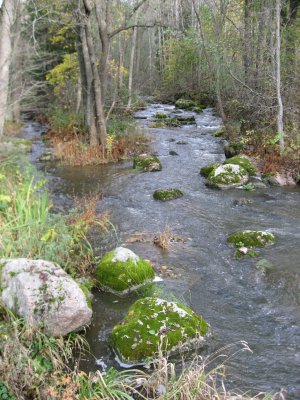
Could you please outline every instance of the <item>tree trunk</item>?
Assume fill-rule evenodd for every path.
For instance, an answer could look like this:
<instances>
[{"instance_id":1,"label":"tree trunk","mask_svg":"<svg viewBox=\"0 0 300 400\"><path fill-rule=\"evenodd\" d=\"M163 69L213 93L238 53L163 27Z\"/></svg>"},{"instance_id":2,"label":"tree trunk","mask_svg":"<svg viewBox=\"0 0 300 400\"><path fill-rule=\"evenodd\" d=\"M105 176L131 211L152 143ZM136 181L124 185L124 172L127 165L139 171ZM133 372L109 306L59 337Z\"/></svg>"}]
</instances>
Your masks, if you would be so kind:
<instances>
[{"instance_id":1,"label":"tree trunk","mask_svg":"<svg viewBox=\"0 0 300 400\"><path fill-rule=\"evenodd\" d=\"M250 55L251 49L251 14L250 9L251 11L252 0L245 0L244 7L244 66L245 82L248 86L250 82L250 67L251 59Z\"/></svg>"},{"instance_id":2,"label":"tree trunk","mask_svg":"<svg viewBox=\"0 0 300 400\"><path fill-rule=\"evenodd\" d=\"M9 75L11 60L12 50L12 46L11 27L13 22L14 12L15 5L13 0L4 0L2 7L2 18L0 28L0 140L3 135L5 117L7 109L8 102L9 86Z\"/></svg>"},{"instance_id":3,"label":"tree trunk","mask_svg":"<svg viewBox=\"0 0 300 400\"><path fill-rule=\"evenodd\" d=\"M281 0L276 0L276 88L278 105L277 120L277 128L278 134L280 138L280 151L282 155L284 148L284 135L283 114L283 106L281 94L281 62L280 58L281 54L281 33L280 29L281 25Z\"/></svg>"},{"instance_id":4,"label":"tree trunk","mask_svg":"<svg viewBox=\"0 0 300 400\"><path fill-rule=\"evenodd\" d=\"M128 92L128 100L127 109L130 109L132 104L132 99L133 83L133 79L134 63L135 53L137 38L137 27L134 27L132 41L131 54L130 58L129 73ZM138 19L138 13L135 14L135 19L134 24L137 25Z\"/></svg>"}]
</instances>

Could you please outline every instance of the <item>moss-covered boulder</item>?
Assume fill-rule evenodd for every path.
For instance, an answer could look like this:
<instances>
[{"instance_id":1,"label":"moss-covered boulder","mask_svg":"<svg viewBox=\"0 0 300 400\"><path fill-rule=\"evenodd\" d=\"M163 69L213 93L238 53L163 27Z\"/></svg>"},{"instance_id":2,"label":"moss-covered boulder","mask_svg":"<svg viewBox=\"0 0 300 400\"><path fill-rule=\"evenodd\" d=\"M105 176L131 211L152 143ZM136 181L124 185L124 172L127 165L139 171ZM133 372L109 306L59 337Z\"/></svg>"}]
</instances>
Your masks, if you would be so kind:
<instances>
[{"instance_id":1,"label":"moss-covered boulder","mask_svg":"<svg viewBox=\"0 0 300 400\"><path fill-rule=\"evenodd\" d=\"M185 99L180 99L176 101L175 106L177 108L198 112L201 112L203 108L203 107L199 102L191 100Z\"/></svg>"},{"instance_id":2,"label":"moss-covered boulder","mask_svg":"<svg viewBox=\"0 0 300 400\"><path fill-rule=\"evenodd\" d=\"M121 247L119 247L114 250L106 254L99 263L96 269L96 275L97 281L101 289L120 295L124 295L135 290L148 283L152 282L155 274L152 265L147 261L142 259L129 249Z\"/></svg>"},{"instance_id":3,"label":"moss-covered boulder","mask_svg":"<svg viewBox=\"0 0 300 400\"><path fill-rule=\"evenodd\" d=\"M218 188L223 190L237 187L243 185L249 181L249 175L247 171L239 165L235 164L225 164L227 165L222 165L213 170L209 175L207 181L207 185Z\"/></svg>"},{"instance_id":4,"label":"moss-covered boulder","mask_svg":"<svg viewBox=\"0 0 300 400\"><path fill-rule=\"evenodd\" d=\"M211 163L211 164L205 166L201 168L200 172L200 176L201 175L206 178L210 175L212 171L216 169L218 166L219 165L215 163Z\"/></svg>"},{"instance_id":5,"label":"moss-covered boulder","mask_svg":"<svg viewBox=\"0 0 300 400\"><path fill-rule=\"evenodd\" d=\"M115 352L119 362L132 365L143 364L149 360L153 359L158 350L159 343L162 343L162 349L170 353L175 352L183 346L194 347L200 344L209 331L209 326L203 318L195 313L189 308L174 302L169 302L158 298L148 297L137 301L129 310L127 315L122 322L114 327L110 336L109 340Z\"/></svg>"},{"instance_id":6,"label":"moss-covered boulder","mask_svg":"<svg viewBox=\"0 0 300 400\"><path fill-rule=\"evenodd\" d=\"M275 237L272 233L263 231L246 230L242 231L238 231L232 234L227 238L227 242L238 248L245 247L263 247L267 245L271 245L275 243Z\"/></svg>"},{"instance_id":7,"label":"moss-covered boulder","mask_svg":"<svg viewBox=\"0 0 300 400\"><path fill-rule=\"evenodd\" d=\"M256 169L255 167L249 159L243 156L236 156L226 160L223 164L225 165L228 164L234 164L239 165L247 171L250 176L252 176L256 174Z\"/></svg>"},{"instance_id":8,"label":"moss-covered boulder","mask_svg":"<svg viewBox=\"0 0 300 400\"><path fill-rule=\"evenodd\" d=\"M143 154L134 158L133 164L133 168L136 169L144 171L148 171L153 172L162 170L162 167L161 162L157 156Z\"/></svg>"},{"instance_id":9,"label":"moss-covered boulder","mask_svg":"<svg viewBox=\"0 0 300 400\"><path fill-rule=\"evenodd\" d=\"M157 200L163 201L167 201L179 198L183 196L183 192L180 190L175 188L171 188L169 189L164 189L156 190L153 195L154 199Z\"/></svg>"},{"instance_id":10,"label":"moss-covered boulder","mask_svg":"<svg viewBox=\"0 0 300 400\"><path fill-rule=\"evenodd\" d=\"M155 114L154 117L156 119L166 119L168 117L167 114L160 112L159 112Z\"/></svg>"}]
</instances>

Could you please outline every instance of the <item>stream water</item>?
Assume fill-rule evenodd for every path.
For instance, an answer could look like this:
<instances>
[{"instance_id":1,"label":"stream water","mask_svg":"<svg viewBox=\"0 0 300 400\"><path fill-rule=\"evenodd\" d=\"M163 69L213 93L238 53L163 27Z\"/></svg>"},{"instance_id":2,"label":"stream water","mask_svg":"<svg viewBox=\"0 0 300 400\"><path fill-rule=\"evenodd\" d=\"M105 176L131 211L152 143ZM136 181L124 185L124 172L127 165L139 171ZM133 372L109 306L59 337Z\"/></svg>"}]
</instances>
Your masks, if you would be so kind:
<instances>
[{"instance_id":1,"label":"stream water","mask_svg":"<svg viewBox=\"0 0 300 400\"><path fill-rule=\"evenodd\" d=\"M152 261L154 265L172 267L177 278L165 277L162 287L168 292L183 300L210 323L214 332L213 344L208 352L242 340L247 342L253 353L240 352L229 362L228 379L230 387L257 392L286 389L288 399L300 399L300 228L300 187L270 187L249 192L237 189L224 192L207 188L199 172L200 168L208 163L222 161L224 157L222 142L211 135L222 123L210 108L196 115L197 125L163 129L149 129L153 151L157 153L163 164L163 171L153 173L137 173L132 170L132 162L124 162L105 166L73 167L49 164L43 165L38 162L38 157L45 149L39 133L44 129L40 124L28 121L22 136L35 139L31 161L46 172L55 207L63 211L71 208L74 196L81 196L93 192L101 192L103 197L98 206L98 212L110 210L112 222L117 229L104 239L95 234L92 238L96 253L100 255L117 244L124 244L143 257ZM122 319L135 299L134 295L122 300L109 294L95 293L93 323L86 335L98 363L116 366L113 354L106 341L107 336L113 325ZM226 238L229 233L241 229L267 230L279 237L276 245L262 250L260 259L234 260L233 250L226 245ZM171 231L186 240L173 243L170 251L163 251L152 243L154 235L162 231L165 225L169 225ZM147 127L156 112L174 113L174 106L154 104L137 113L140 125ZM171 187L180 188L186 194L180 199L164 203L155 201L152 196L155 189ZM266 276L254 266L262 257L273 264L273 268ZM82 362L85 369L94 370L99 367L92 356ZM252 201L243 207L235 205L242 197ZM175 151L179 155L169 155L170 150ZM136 243L133 237L144 238Z\"/></svg>"}]
</instances>

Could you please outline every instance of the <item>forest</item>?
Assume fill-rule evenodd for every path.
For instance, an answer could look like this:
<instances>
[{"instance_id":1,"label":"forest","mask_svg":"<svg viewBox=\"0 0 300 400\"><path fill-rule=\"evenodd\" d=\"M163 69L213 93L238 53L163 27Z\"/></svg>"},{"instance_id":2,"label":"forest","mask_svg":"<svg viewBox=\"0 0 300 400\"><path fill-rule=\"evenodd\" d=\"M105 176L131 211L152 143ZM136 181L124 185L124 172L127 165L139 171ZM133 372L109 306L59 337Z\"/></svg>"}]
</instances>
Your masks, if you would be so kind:
<instances>
[{"instance_id":1,"label":"forest","mask_svg":"<svg viewBox=\"0 0 300 400\"><path fill-rule=\"evenodd\" d=\"M300 215L300 0L0 0L0 399L66 399L251 400L296 400L300 398L299 364L300 354L300 287L298 222Z\"/></svg>"}]
</instances>

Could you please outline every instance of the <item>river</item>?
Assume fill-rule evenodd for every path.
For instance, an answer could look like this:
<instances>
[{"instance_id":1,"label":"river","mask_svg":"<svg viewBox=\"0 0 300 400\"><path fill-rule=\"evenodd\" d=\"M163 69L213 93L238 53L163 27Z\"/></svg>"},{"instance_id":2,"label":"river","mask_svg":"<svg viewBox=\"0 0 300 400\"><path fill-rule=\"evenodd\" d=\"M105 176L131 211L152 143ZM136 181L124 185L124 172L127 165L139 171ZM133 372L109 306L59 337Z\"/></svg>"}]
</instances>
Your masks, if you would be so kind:
<instances>
[{"instance_id":1,"label":"river","mask_svg":"<svg viewBox=\"0 0 300 400\"><path fill-rule=\"evenodd\" d=\"M256 392L286 389L289 399L300 399L300 187L270 187L249 192L237 189L224 192L208 188L199 173L200 168L209 163L224 160L222 141L212 136L222 122L209 107L196 116L197 125L162 129L147 128L154 114L158 112L173 113L175 108L171 105L153 104L136 114L140 124L150 133L152 149L162 161L163 171L153 173L136 173L132 168L132 161L102 166L73 167L51 164L44 165L38 162L38 157L45 149L40 137L43 127L37 123L28 121L22 136L35 139L30 160L45 172L49 180L49 187L55 207L61 210L68 210L72 205L74 196L82 196L88 193L102 192L102 199L97 206L98 212L110 210L112 221L116 229L104 239L94 234L92 241L97 255L117 245L124 244L141 256L152 261L156 267L163 266L172 267L176 277L165 277L161 287L169 294L173 294L203 316L211 324L214 334L212 342L206 353L242 340L247 342L253 353L240 352L229 362L228 381L229 387ZM113 354L106 341L107 335L115 323L121 320L136 297L133 295L124 299L99 292L95 294L93 323L86 335L98 363L116 366ZM268 230L276 235L279 241L273 246L262 250L260 258L239 260L233 259L233 250L226 245L226 235L241 229ZM184 241L173 242L169 251L163 251L152 243L153 236L162 231L166 225ZM185 193L182 198L166 203L155 201L152 196L155 189L171 187L180 188ZM263 274L255 266L260 259L266 259L274 265L268 274ZM83 361L84 368L91 370L98 368L94 358L90 357ZM243 206L236 205L237 200L246 198L252 202ZM140 237L143 241L135 242L131 237ZM169 155L170 150L175 151L179 155Z\"/></svg>"}]
</instances>

